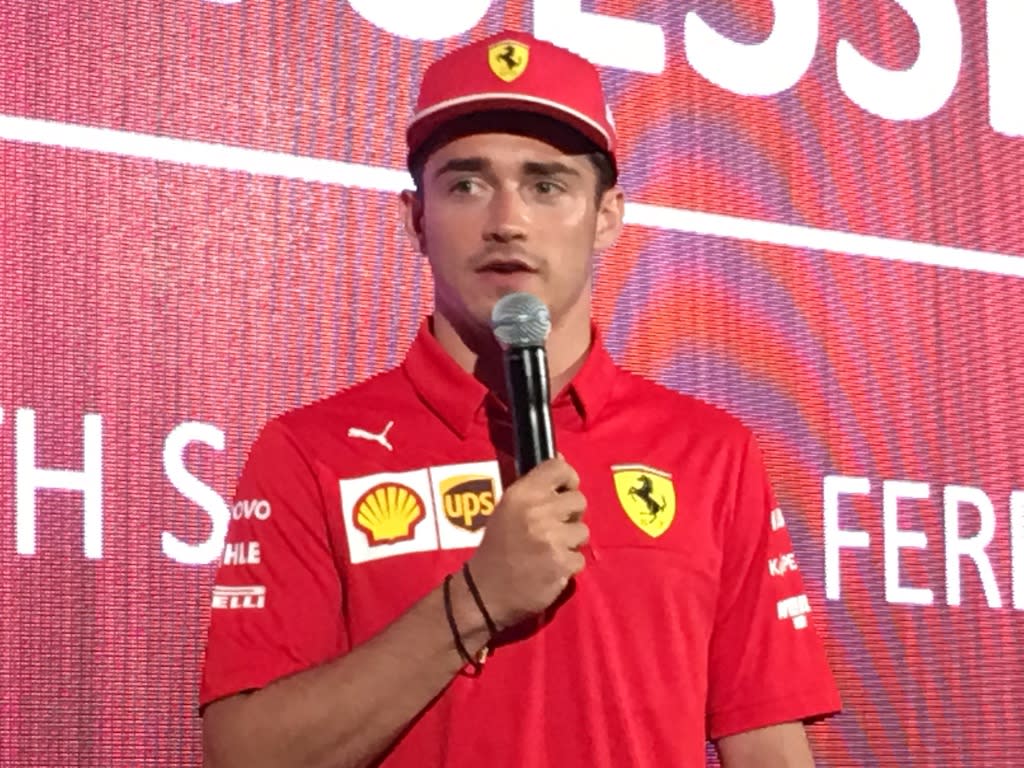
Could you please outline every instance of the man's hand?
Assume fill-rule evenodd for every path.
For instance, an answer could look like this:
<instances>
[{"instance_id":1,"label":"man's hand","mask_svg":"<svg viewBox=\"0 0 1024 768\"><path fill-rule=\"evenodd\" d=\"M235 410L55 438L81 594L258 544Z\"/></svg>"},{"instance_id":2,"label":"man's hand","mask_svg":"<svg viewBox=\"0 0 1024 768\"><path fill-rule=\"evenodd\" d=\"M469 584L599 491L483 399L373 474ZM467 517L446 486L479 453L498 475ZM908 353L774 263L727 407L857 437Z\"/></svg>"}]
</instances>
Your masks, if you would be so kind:
<instances>
[{"instance_id":1,"label":"man's hand","mask_svg":"<svg viewBox=\"0 0 1024 768\"><path fill-rule=\"evenodd\" d=\"M488 521L482 541L470 562L471 571L495 623L500 627L508 627L542 611L554 602L568 585L569 578L583 569L585 560L578 550L588 541L589 531L581 519L586 507L586 499L579 490L579 476L565 460L559 457L542 463L510 485Z\"/></svg>"}]
</instances>

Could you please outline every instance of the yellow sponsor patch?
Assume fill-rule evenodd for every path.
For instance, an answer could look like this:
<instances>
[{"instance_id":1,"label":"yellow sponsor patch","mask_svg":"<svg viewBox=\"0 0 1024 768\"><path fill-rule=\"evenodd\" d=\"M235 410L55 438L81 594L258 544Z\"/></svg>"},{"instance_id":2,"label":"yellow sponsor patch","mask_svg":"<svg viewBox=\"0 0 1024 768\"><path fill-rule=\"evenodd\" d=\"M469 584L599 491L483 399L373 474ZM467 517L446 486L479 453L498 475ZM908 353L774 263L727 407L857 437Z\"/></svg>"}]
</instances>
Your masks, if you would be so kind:
<instances>
[{"instance_id":1,"label":"yellow sponsor patch","mask_svg":"<svg viewBox=\"0 0 1024 768\"><path fill-rule=\"evenodd\" d=\"M669 527L674 519L676 508L675 490L670 473L643 465L619 465L612 467L615 489L621 505L631 521L644 532L654 538L663 534Z\"/></svg>"},{"instance_id":2,"label":"yellow sponsor patch","mask_svg":"<svg viewBox=\"0 0 1024 768\"><path fill-rule=\"evenodd\" d=\"M367 490L354 505L353 516L355 526L367 535L370 546L411 540L416 525L425 517L424 502L415 491L407 486L396 483L382 483Z\"/></svg>"},{"instance_id":3,"label":"yellow sponsor patch","mask_svg":"<svg viewBox=\"0 0 1024 768\"><path fill-rule=\"evenodd\" d=\"M514 40L509 39L492 44L488 50L488 61L491 71L498 77L506 82L512 82L523 74L529 62L529 47Z\"/></svg>"},{"instance_id":4,"label":"yellow sponsor patch","mask_svg":"<svg viewBox=\"0 0 1024 768\"><path fill-rule=\"evenodd\" d=\"M445 516L452 524L469 531L476 531L482 528L494 509L495 503L495 485L492 477L480 475L458 475L441 481L439 488Z\"/></svg>"}]
</instances>

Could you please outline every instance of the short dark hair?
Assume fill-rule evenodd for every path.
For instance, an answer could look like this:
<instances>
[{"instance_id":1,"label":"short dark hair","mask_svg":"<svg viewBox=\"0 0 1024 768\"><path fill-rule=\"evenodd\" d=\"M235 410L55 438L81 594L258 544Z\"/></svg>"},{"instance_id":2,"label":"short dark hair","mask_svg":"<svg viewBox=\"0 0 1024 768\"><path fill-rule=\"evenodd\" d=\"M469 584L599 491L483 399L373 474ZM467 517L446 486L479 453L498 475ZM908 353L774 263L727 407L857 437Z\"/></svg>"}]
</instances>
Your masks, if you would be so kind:
<instances>
[{"instance_id":1,"label":"short dark hair","mask_svg":"<svg viewBox=\"0 0 1024 768\"><path fill-rule=\"evenodd\" d=\"M596 201L599 205L605 193L616 185L617 181L617 170L611 157L605 152L598 150L587 155L587 158L594 168L597 174Z\"/></svg>"}]
</instances>

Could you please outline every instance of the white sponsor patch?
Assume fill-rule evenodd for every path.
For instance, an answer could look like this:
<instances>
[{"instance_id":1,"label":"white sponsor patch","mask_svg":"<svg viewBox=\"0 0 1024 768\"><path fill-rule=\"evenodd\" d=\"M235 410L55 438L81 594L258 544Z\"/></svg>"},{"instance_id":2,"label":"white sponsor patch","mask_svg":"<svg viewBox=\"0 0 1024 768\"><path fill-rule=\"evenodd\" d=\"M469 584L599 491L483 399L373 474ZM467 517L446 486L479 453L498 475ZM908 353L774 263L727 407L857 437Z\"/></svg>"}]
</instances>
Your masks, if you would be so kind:
<instances>
[{"instance_id":1,"label":"white sponsor patch","mask_svg":"<svg viewBox=\"0 0 1024 768\"><path fill-rule=\"evenodd\" d=\"M214 609L261 609L265 607L266 601L266 587L261 585L233 586L218 586L213 587L211 606Z\"/></svg>"},{"instance_id":2,"label":"white sponsor patch","mask_svg":"<svg viewBox=\"0 0 1024 768\"><path fill-rule=\"evenodd\" d=\"M429 474L427 468L398 473L384 473L339 480L340 504L347 537L350 560L353 564L418 552L434 551L438 548L437 523Z\"/></svg>"},{"instance_id":3,"label":"white sponsor patch","mask_svg":"<svg viewBox=\"0 0 1024 768\"><path fill-rule=\"evenodd\" d=\"M778 601L777 606L777 616L780 621L784 620L791 619L795 628L799 630L808 627L808 621L806 615L812 611L807 596L803 594Z\"/></svg>"},{"instance_id":4,"label":"white sponsor patch","mask_svg":"<svg viewBox=\"0 0 1024 768\"><path fill-rule=\"evenodd\" d=\"M437 511L440 549L474 548L480 544L486 523L501 497L502 488L498 463L493 461L448 465L430 468L432 499Z\"/></svg>"},{"instance_id":5,"label":"white sponsor patch","mask_svg":"<svg viewBox=\"0 0 1024 768\"><path fill-rule=\"evenodd\" d=\"M771 525L772 531L776 531L786 526L783 514L780 508L776 508L771 511Z\"/></svg>"}]
</instances>

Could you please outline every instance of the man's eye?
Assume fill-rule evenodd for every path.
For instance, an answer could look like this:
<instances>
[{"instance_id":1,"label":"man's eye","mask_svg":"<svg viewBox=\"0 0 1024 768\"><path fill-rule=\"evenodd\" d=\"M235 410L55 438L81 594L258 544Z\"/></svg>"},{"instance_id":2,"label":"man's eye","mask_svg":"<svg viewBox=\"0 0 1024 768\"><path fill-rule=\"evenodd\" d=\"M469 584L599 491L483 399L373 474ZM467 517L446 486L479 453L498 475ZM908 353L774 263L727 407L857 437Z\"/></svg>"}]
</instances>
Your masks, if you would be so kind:
<instances>
[{"instance_id":1,"label":"man's eye","mask_svg":"<svg viewBox=\"0 0 1024 768\"><path fill-rule=\"evenodd\" d=\"M547 180L541 180L536 183L535 187L537 192L543 195L554 195L562 189L557 183Z\"/></svg>"},{"instance_id":2,"label":"man's eye","mask_svg":"<svg viewBox=\"0 0 1024 768\"><path fill-rule=\"evenodd\" d=\"M476 182L472 179L461 179L454 182L451 187L451 192L464 193L470 193L474 191L476 187Z\"/></svg>"}]
</instances>

